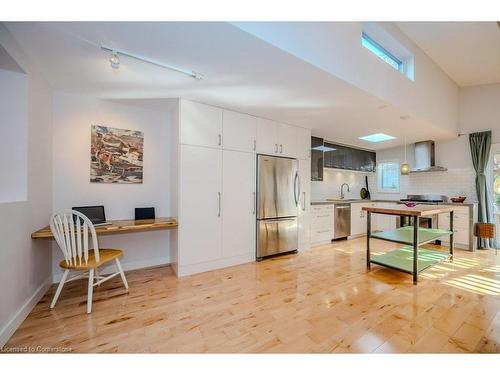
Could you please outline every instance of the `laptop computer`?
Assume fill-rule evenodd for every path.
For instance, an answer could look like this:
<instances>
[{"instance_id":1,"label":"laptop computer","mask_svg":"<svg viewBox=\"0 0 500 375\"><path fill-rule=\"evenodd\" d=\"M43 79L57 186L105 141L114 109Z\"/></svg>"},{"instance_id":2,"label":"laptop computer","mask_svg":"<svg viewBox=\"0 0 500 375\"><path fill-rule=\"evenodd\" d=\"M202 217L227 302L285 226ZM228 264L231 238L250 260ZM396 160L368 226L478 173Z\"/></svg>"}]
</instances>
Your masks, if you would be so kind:
<instances>
[{"instance_id":1,"label":"laptop computer","mask_svg":"<svg viewBox=\"0 0 500 375\"><path fill-rule=\"evenodd\" d=\"M110 225L111 223L106 221L104 206L83 206L79 207L72 207L72 209L81 213L88 217L92 223L96 226L101 226Z\"/></svg>"}]
</instances>

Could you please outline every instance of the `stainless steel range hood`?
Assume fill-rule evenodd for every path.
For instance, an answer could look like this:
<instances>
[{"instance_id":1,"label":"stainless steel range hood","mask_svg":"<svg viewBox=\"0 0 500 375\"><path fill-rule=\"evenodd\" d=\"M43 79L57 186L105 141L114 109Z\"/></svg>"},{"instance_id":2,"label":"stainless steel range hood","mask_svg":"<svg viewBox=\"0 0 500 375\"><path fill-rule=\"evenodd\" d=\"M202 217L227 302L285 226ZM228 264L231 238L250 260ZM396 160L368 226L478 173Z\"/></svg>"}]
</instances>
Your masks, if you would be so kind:
<instances>
[{"instance_id":1,"label":"stainless steel range hood","mask_svg":"<svg viewBox=\"0 0 500 375\"><path fill-rule=\"evenodd\" d=\"M443 167L435 165L435 142L430 140L415 143L415 167L409 173L433 172L442 171L446 171L447 169Z\"/></svg>"}]
</instances>

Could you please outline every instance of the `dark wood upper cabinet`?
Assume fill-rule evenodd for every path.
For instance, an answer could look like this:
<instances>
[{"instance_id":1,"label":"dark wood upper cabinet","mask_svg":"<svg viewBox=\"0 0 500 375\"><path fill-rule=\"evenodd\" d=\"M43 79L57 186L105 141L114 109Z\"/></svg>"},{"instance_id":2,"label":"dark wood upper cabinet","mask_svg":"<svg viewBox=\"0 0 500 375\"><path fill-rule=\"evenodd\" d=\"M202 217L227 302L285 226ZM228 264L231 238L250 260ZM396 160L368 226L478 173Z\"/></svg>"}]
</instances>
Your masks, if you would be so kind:
<instances>
[{"instance_id":1,"label":"dark wood upper cabinet","mask_svg":"<svg viewBox=\"0 0 500 375\"><path fill-rule=\"evenodd\" d=\"M324 167L329 168L341 169L358 171L369 172L374 172L376 163L376 153L372 151L364 150L338 144L328 142L324 142Z\"/></svg>"},{"instance_id":2,"label":"dark wood upper cabinet","mask_svg":"<svg viewBox=\"0 0 500 375\"><path fill-rule=\"evenodd\" d=\"M323 151L323 139L318 137L311 137L311 181L323 181L324 154Z\"/></svg>"}]
</instances>

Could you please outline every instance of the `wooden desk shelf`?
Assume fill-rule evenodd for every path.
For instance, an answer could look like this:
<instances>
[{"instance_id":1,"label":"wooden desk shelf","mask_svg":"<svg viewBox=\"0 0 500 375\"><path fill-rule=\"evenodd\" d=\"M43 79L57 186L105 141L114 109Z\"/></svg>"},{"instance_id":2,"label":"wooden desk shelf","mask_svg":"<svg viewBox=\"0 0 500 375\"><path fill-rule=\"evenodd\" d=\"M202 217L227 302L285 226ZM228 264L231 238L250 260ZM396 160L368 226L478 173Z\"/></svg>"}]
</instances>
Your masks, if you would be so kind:
<instances>
[{"instance_id":1,"label":"wooden desk shelf","mask_svg":"<svg viewBox=\"0 0 500 375\"><path fill-rule=\"evenodd\" d=\"M168 217L166 218L158 218L150 220L116 220L110 221L110 225L102 226L96 226L95 228L97 236L106 235L126 233L131 233L149 231L173 229L178 227L178 223L176 218ZM54 239L49 226L48 226L31 233L31 239Z\"/></svg>"}]
</instances>

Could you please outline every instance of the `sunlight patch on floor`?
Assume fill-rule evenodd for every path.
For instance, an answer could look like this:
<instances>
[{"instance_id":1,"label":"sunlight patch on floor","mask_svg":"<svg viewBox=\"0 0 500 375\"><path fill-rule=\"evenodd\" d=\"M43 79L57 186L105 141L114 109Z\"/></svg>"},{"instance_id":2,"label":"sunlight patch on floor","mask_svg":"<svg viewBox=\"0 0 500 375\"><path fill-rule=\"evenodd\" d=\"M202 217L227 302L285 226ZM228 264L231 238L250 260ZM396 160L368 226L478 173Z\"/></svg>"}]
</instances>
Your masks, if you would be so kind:
<instances>
[{"instance_id":1,"label":"sunlight patch on floor","mask_svg":"<svg viewBox=\"0 0 500 375\"><path fill-rule=\"evenodd\" d=\"M496 295L500 295L500 281L493 279L474 274L469 274L457 278L445 281L444 284L460 288L461 289L480 294Z\"/></svg>"},{"instance_id":2,"label":"sunlight patch on floor","mask_svg":"<svg viewBox=\"0 0 500 375\"><path fill-rule=\"evenodd\" d=\"M479 266L479 262L475 260L465 259L459 259L455 258L453 261L453 265L456 267L464 269L472 268L477 266L478 264Z\"/></svg>"},{"instance_id":3,"label":"sunlight patch on floor","mask_svg":"<svg viewBox=\"0 0 500 375\"><path fill-rule=\"evenodd\" d=\"M494 265L483 269L481 270L485 272L500 273L500 265Z\"/></svg>"}]
</instances>

